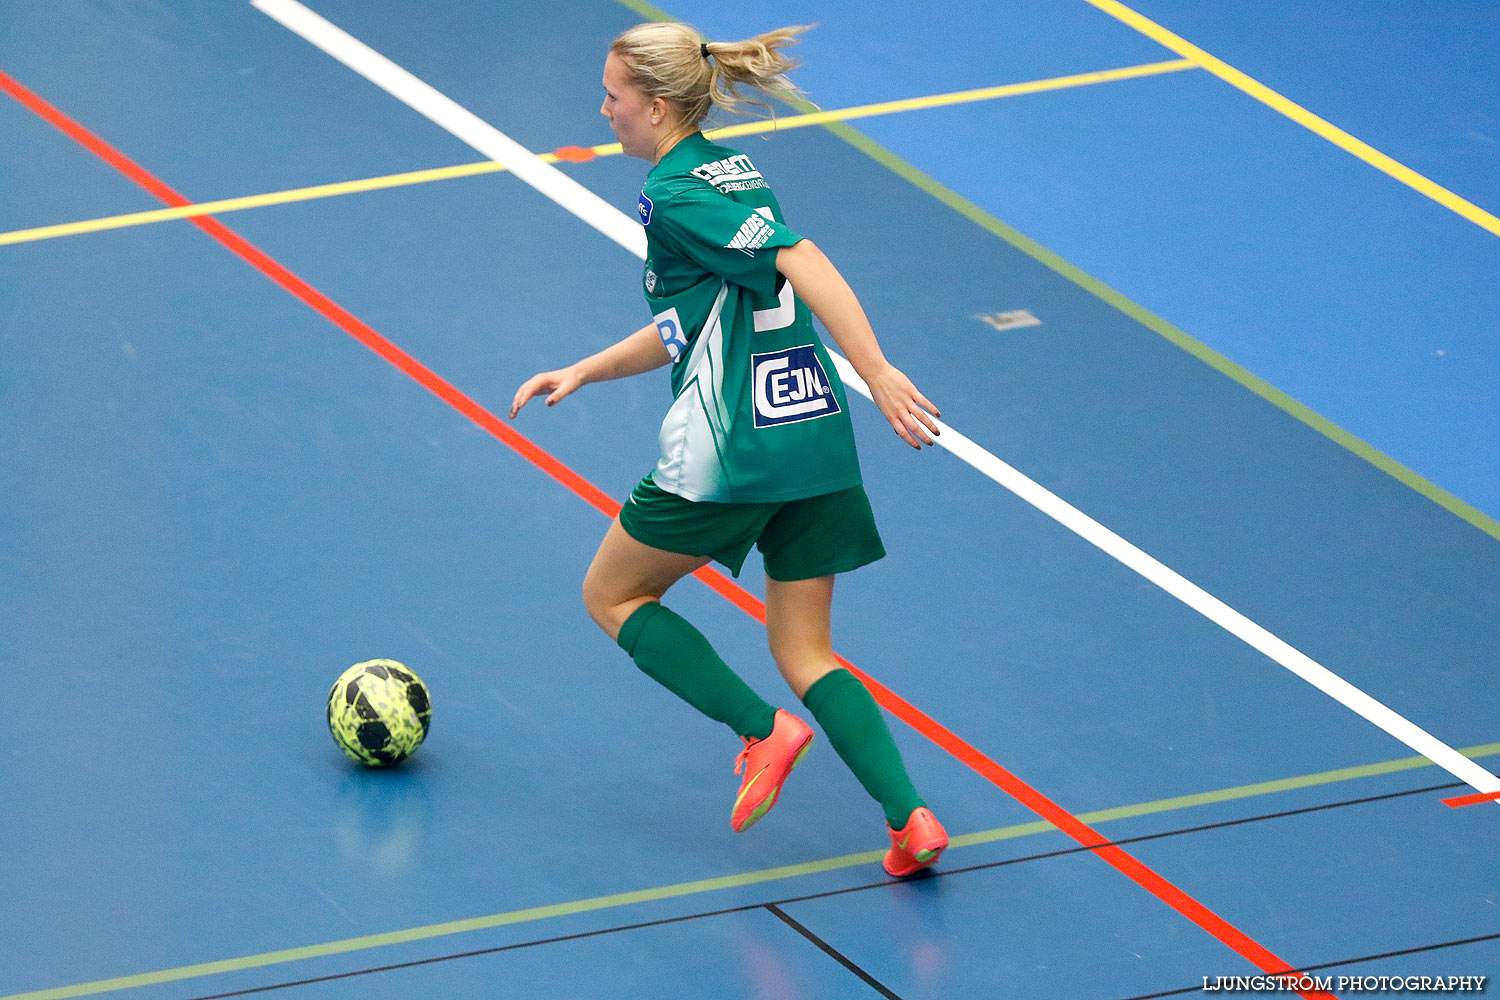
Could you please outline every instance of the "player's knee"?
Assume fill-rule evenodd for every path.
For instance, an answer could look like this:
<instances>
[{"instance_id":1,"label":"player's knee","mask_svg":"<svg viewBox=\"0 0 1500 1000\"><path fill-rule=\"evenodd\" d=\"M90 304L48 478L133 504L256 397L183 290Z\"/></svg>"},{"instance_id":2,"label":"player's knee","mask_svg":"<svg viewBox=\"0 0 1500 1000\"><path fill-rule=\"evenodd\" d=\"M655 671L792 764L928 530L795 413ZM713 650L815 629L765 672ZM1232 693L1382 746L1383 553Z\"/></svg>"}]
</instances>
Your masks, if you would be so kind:
<instances>
[{"instance_id":1,"label":"player's knee","mask_svg":"<svg viewBox=\"0 0 1500 1000\"><path fill-rule=\"evenodd\" d=\"M784 680L797 698L802 699L813 685L839 667L835 660L830 658L826 660L817 659L801 661L793 664L783 665L778 664L779 670Z\"/></svg>"},{"instance_id":2,"label":"player's knee","mask_svg":"<svg viewBox=\"0 0 1500 1000\"><path fill-rule=\"evenodd\" d=\"M780 668L796 668L812 662L819 663L831 661L833 657L831 637L803 628L788 627L785 622L773 618L768 624L766 635L769 649L774 660Z\"/></svg>"},{"instance_id":3,"label":"player's knee","mask_svg":"<svg viewBox=\"0 0 1500 1000\"><path fill-rule=\"evenodd\" d=\"M830 648L815 644L778 642L773 639L770 643L771 654L780 674L800 699L808 688L840 665Z\"/></svg>"},{"instance_id":4,"label":"player's knee","mask_svg":"<svg viewBox=\"0 0 1500 1000\"><path fill-rule=\"evenodd\" d=\"M593 574L585 575L581 594L584 606L593 621L604 631L613 633L618 631L618 625L611 629L613 602L606 588L602 587Z\"/></svg>"},{"instance_id":5,"label":"player's knee","mask_svg":"<svg viewBox=\"0 0 1500 1000\"><path fill-rule=\"evenodd\" d=\"M635 610L652 598L646 597L623 597L615 590L602 585L591 576L586 576L582 590L583 603L592 620L611 638L617 637L624 623Z\"/></svg>"},{"instance_id":6,"label":"player's knee","mask_svg":"<svg viewBox=\"0 0 1500 1000\"><path fill-rule=\"evenodd\" d=\"M779 643L774 635L768 632L768 646L774 662L780 671L785 673L795 659L790 649L783 643Z\"/></svg>"}]
</instances>

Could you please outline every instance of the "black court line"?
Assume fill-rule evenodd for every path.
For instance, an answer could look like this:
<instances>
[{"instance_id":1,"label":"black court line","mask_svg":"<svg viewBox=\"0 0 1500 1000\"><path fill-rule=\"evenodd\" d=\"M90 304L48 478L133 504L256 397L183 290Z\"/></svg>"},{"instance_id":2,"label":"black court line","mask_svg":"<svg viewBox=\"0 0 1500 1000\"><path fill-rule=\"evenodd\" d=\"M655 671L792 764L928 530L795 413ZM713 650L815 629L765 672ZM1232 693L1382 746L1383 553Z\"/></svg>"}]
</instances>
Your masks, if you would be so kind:
<instances>
[{"instance_id":1,"label":"black court line","mask_svg":"<svg viewBox=\"0 0 1500 1000\"><path fill-rule=\"evenodd\" d=\"M828 891L627 924L403 962L195 997L189 1000L217 1000L487 955L509 951L761 909L770 909L784 920L791 921L777 907L888 887L900 883L887 879ZM1112 841L1106 846L1131 844L1364 804L1466 787L1461 781L1442 784L1171 830ZM911 882L942 879L978 871L1084 853L1093 848L1076 846L1068 848L950 869L929 870L904 881ZM1295 971L1309 971L1388 956L1371 956L1306 967ZM1135 1000L1176 995L1201 989L1197 987L1129 998ZM1418 951L1489 939L1484 937L1411 949ZM828 952L863 978L865 974L832 950ZM799 925L793 924L812 941L819 941ZM869 981L878 989L886 989L873 980Z\"/></svg>"},{"instance_id":2,"label":"black court line","mask_svg":"<svg viewBox=\"0 0 1500 1000\"><path fill-rule=\"evenodd\" d=\"M1301 967L1285 975L1296 975L1401 956L1422 953L1487 941L1500 940L1500 933L1486 935L1426 945L1395 951ZM1192 987L1129 997L1122 1000L1154 1000L1161 998L1199 992L1203 989L1201 985Z\"/></svg>"},{"instance_id":3,"label":"black court line","mask_svg":"<svg viewBox=\"0 0 1500 1000\"><path fill-rule=\"evenodd\" d=\"M1300 972L1310 972L1345 965L1437 950L1452 947L1493 940L1500 940L1500 933L1492 934L1405 949L1352 959L1309 966L1293 971Z\"/></svg>"},{"instance_id":4,"label":"black court line","mask_svg":"<svg viewBox=\"0 0 1500 1000\"><path fill-rule=\"evenodd\" d=\"M902 1000L898 995L886 987L871 975L811 931L781 910L775 903L767 904L765 908L781 920L861 979L889 1000Z\"/></svg>"},{"instance_id":5,"label":"black court line","mask_svg":"<svg viewBox=\"0 0 1500 1000\"><path fill-rule=\"evenodd\" d=\"M609 927L588 931L433 957L266 985L234 991L196 997L190 1000L220 1000L280 989L326 982L480 956L634 930L765 908L767 904L757 903L735 907L689 914L676 917Z\"/></svg>"}]
</instances>

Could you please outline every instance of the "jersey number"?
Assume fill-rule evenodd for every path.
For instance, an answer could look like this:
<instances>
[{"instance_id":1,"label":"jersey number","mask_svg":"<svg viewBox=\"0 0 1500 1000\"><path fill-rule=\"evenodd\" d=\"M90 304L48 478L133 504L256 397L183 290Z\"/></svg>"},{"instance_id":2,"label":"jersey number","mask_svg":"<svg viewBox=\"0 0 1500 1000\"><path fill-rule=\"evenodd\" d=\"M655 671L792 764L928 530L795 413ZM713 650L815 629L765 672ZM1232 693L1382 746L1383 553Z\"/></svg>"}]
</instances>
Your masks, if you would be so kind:
<instances>
[{"instance_id":1,"label":"jersey number","mask_svg":"<svg viewBox=\"0 0 1500 1000\"><path fill-rule=\"evenodd\" d=\"M753 311L753 324L755 332L766 332L780 329L790 326L795 319L795 307L794 292L790 282L783 277L781 290L777 306L770 309ZM774 221L772 209L766 205L755 210L769 220Z\"/></svg>"}]
</instances>

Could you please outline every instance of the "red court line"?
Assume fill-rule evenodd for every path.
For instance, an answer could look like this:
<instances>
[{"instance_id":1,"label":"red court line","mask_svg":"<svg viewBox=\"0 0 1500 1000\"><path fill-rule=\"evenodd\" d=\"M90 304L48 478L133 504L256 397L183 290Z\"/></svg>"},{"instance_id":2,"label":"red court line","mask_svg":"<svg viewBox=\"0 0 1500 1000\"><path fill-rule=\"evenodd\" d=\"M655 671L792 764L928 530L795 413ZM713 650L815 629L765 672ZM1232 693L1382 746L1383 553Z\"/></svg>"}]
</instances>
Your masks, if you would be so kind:
<instances>
[{"instance_id":1,"label":"red court line","mask_svg":"<svg viewBox=\"0 0 1500 1000\"><path fill-rule=\"evenodd\" d=\"M839 656L839 662L859 678L883 707L1014 798L1268 974L1291 973L1292 967L1122 849L867 674ZM267 276L606 515L613 518L621 506L571 469L518 433L369 326L212 217L200 216L188 220ZM185 206L187 199L0 70L0 88L171 206ZM764 604L717 571L705 566L693 575L764 625ZM1325 998L1333 995L1315 990L1298 990L1305 998Z\"/></svg>"},{"instance_id":2,"label":"red court line","mask_svg":"<svg viewBox=\"0 0 1500 1000\"><path fill-rule=\"evenodd\" d=\"M1441 800L1443 804L1453 808L1461 807L1489 801L1500 801L1500 791L1486 793L1482 792Z\"/></svg>"}]
</instances>

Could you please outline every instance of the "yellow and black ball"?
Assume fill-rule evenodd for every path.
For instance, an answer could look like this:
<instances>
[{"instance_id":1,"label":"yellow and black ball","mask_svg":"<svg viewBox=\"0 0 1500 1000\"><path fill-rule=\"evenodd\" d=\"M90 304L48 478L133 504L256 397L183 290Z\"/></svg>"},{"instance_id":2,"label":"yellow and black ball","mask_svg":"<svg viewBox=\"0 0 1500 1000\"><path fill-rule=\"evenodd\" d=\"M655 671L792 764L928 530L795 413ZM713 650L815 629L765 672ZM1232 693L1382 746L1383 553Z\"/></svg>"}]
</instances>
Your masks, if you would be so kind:
<instances>
[{"instance_id":1,"label":"yellow and black ball","mask_svg":"<svg viewBox=\"0 0 1500 1000\"><path fill-rule=\"evenodd\" d=\"M334 740L354 760L372 767L390 766L406 758L422 744L430 727L431 703L427 688L418 675L396 660L374 659L354 665L342 674L330 690L327 706L327 721Z\"/></svg>"}]
</instances>

